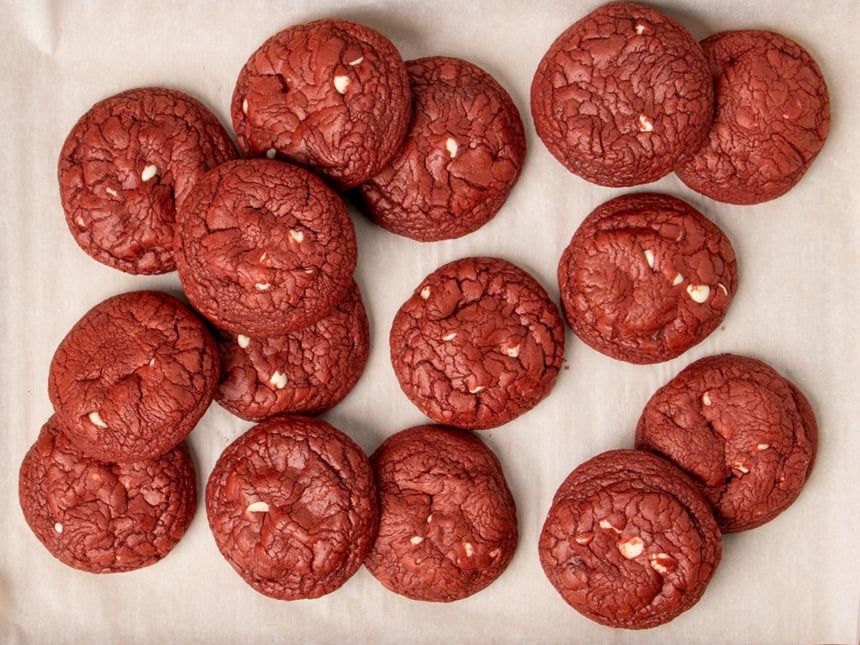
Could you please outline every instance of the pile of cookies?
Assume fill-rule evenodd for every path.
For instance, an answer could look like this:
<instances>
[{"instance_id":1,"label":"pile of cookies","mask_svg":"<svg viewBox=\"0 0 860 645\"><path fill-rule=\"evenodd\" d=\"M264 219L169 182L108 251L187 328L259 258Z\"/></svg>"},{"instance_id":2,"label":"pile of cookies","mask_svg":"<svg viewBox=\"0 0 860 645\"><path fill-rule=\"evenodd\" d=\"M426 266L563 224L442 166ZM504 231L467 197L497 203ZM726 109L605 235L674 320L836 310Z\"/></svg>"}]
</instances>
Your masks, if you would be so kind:
<instances>
[{"instance_id":1,"label":"pile of cookies","mask_svg":"<svg viewBox=\"0 0 860 645\"><path fill-rule=\"evenodd\" d=\"M395 234L421 241L452 239L477 231L500 210L520 174L526 154L524 123L506 90L485 71L463 59L435 56L405 62L386 36L351 21L325 19L284 29L261 44L238 73L230 109L235 141L200 101L175 90L139 87L98 102L73 127L60 154L58 178L67 225L78 244L96 260L133 275L177 272L187 304L164 292L136 291L112 297L85 314L56 349L48 387L55 412L22 463L18 487L26 521L48 550L67 565L93 572L128 571L164 558L189 526L196 504L195 476L185 439L213 400L254 425L227 447L206 480L205 505L214 542L239 575L259 593L281 599L315 598L340 588L363 564L386 587L411 599L450 602L476 593L498 578L512 559L518 540L516 506L498 459L472 431L498 427L530 411L551 393L564 358L566 322L582 342L617 360L651 364L679 356L718 328L738 288L737 262L729 238L707 217L676 197L649 193L622 195L596 208L575 232L558 265L561 308L534 277L502 257L466 257L427 274L394 316L389 336L392 366L403 392L432 423L396 432L369 457L346 434L316 416L338 404L361 378L369 352L369 323L354 275L359 249L345 199L347 192L370 219ZM654 395L636 429L636 449L607 452L576 468L557 491L540 538L540 559L548 578L569 604L599 623L629 628L658 626L696 603L720 561L722 532L747 529L769 520L794 501L813 466L817 434L812 408L797 388L761 361L722 355L695 363ZM591 182L620 187L647 183L674 171L693 189L725 201L752 203L781 195L799 180L824 143L829 120L824 82L811 58L793 42L765 31L718 34L698 44L680 24L642 4L612 3L592 12L560 35L537 68L531 90L531 111L539 138L568 169Z\"/></svg>"}]
</instances>

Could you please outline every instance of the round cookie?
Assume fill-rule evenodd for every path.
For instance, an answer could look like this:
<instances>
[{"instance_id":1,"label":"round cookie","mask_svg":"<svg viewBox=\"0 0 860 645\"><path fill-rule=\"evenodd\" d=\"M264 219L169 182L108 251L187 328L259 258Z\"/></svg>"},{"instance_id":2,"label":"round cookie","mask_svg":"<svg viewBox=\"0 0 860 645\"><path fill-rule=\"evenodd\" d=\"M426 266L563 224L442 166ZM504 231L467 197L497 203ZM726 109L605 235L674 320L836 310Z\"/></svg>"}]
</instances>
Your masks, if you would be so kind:
<instances>
[{"instance_id":1,"label":"round cookie","mask_svg":"<svg viewBox=\"0 0 860 645\"><path fill-rule=\"evenodd\" d=\"M357 571L372 545L378 527L378 508L372 470L367 454L343 433L320 419L296 416L279 416L267 420L253 427L230 444L218 459L206 485L206 506L210 528L219 550L234 569L253 589L269 597L286 600L320 597L339 588Z\"/></svg>"},{"instance_id":2,"label":"round cookie","mask_svg":"<svg viewBox=\"0 0 860 645\"><path fill-rule=\"evenodd\" d=\"M379 173L359 188L364 208L374 222L391 232L420 241L435 241L460 237L476 230L488 222L502 206L519 176L525 159L526 147L523 124L516 106L507 92L490 74L468 61L456 58L437 56L407 62L413 97L413 117L403 145L390 163Z\"/></svg>"},{"instance_id":3,"label":"round cookie","mask_svg":"<svg viewBox=\"0 0 860 645\"><path fill-rule=\"evenodd\" d=\"M722 543L720 531L707 502L691 480L671 463L648 452L633 450L616 450L600 454L575 468L557 490L543 526L538 545L540 561L547 578L567 603L593 621L616 628L642 629L664 624L690 608L701 598L721 559Z\"/></svg>"},{"instance_id":4,"label":"round cookie","mask_svg":"<svg viewBox=\"0 0 860 645\"><path fill-rule=\"evenodd\" d=\"M68 566L91 573L108 573L129 571L150 565L165 557L182 538L195 513L197 497L195 471L187 446L184 442L156 459L119 464L106 464L84 454L69 440L59 419L53 415L44 425L36 441L24 457L19 472L19 502L27 524L39 540L52 555Z\"/></svg>"},{"instance_id":5,"label":"round cookie","mask_svg":"<svg viewBox=\"0 0 860 645\"><path fill-rule=\"evenodd\" d=\"M405 65L398 51L388 38L369 27L345 20L324 19L288 28L273 35L255 51L240 71L232 97L231 114L240 150L246 156L277 156L307 168L325 179L338 190L353 188L373 176L389 161L403 141L411 113L411 94Z\"/></svg>"},{"instance_id":6,"label":"round cookie","mask_svg":"<svg viewBox=\"0 0 860 645\"><path fill-rule=\"evenodd\" d=\"M716 200L736 204L757 204L781 196L798 183L824 145L830 126L830 102L826 83L817 64L806 50L785 36L768 31L742 30L716 33L701 42L715 79L715 115L708 139L700 149L680 163L675 169L677 176L690 188Z\"/></svg>"},{"instance_id":7,"label":"round cookie","mask_svg":"<svg viewBox=\"0 0 860 645\"><path fill-rule=\"evenodd\" d=\"M738 284L736 259L730 241L716 225L687 203L668 195L649 193L621 195L600 205L583 220L560 258L558 273L561 301L566 320L576 335L592 348L613 358L633 363L656 363L676 357L708 336L723 320Z\"/></svg>"},{"instance_id":8,"label":"round cookie","mask_svg":"<svg viewBox=\"0 0 860 645\"><path fill-rule=\"evenodd\" d=\"M217 118L199 101L181 92L164 88L146 87L126 91L96 103L76 123L66 138L59 157L58 176L61 201L69 229L81 248L99 262L131 274L159 274L174 270L173 245L175 213L197 178L210 168L238 156L232 140Z\"/></svg>"},{"instance_id":9,"label":"round cookie","mask_svg":"<svg viewBox=\"0 0 860 645\"><path fill-rule=\"evenodd\" d=\"M351 284L357 260L357 249L354 228L342 199L311 173L289 163L263 159L226 162L201 177L178 214L176 260L179 277L189 302L217 327L237 334L272 337L311 325L329 313L345 295Z\"/></svg>"},{"instance_id":10,"label":"round cookie","mask_svg":"<svg viewBox=\"0 0 860 645\"><path fill-rule=\"evenodd\" d=\"M796 500L812 470L817 449L818 429L812 406L797 387L765 363L749 357L725 354L700 359L683 370L653 395L643 410L636 429L636 447L653 451L669 459L689 474L700 486L714 508L717 520L723 532L735 532L754 528L774 518Z\"/></svg>"},{"instance_id":11,"label":"round cookie","mask_svg":"<svg viewBox=\"0 0 860 645\"><path fill-rule=\"evenodd\" d=\"M202 321L178 299L159 291L134 291L111 297L93 307L68 332L53 355L48 378L48 394L69 438L87 455L107 462L125 462L154 458L173 448L191 432L212 401L219 376L218 354L215 340Z\"/></svg>"},{"instance_id":12,"label":"round cookie","mask_svg":"<svg viewBox=\"0 0 860 645\"><path fill-rule=\"evenodd\" d=\"M548 395L558 375L564 352L564 326L557 308L541 285L524 270L505 260L488 257L467 257L444 265L428 275L395 315L389 335L391 362L402 391L424 414L437 423L468 429L484 429L499 426L528 411Z\"/></svg>"},{"instance_id":13,"label":"round cookie","mask_svg":"<svg viewBox=\"0 0 860 645\"><path fill-rule=\"evenodd\" d=\"M261 338L220 332L218 338L222 377L215 395L215 400L232 413L246 420L259 421L279 413L317 414L334 406L346 396L361 376L369 355L369 324L358 285L354 283L347 295L335 308L333 312L311 326L273 338Z\"/></svg>"},{"instance_id":14,"label":"round cookie","mask_svg":"<svg viewBox=\"0 0 860 645\"><path fill-rule=\"evenodd\" d=\"M669 173L680 160L700 147L706 138L713 114L713 85L706 59L699 44L681 24L650 7L630 2L614 2L598 8L573 24L555 40L538 65L531 86L531 110L537 132L549 151L570 171L595 184L620 187L652 182Z\"/></svg>"},{"instance_id":15,"label":"round cookie","mask_svg":"<svg viewBox=\"0 0 860 645\"><path fill-rule=\"evenodd\" d=\"M429 425L410 428L388 437L371 457L377 483L380 508L379 533L365 563L370 572L389 590L416 600L443 602L455 601L477 593L499 577L511 561L518 541L516 507L499 462L493 452L474 435L463 430Z\"/></svg>"}]
</instances>

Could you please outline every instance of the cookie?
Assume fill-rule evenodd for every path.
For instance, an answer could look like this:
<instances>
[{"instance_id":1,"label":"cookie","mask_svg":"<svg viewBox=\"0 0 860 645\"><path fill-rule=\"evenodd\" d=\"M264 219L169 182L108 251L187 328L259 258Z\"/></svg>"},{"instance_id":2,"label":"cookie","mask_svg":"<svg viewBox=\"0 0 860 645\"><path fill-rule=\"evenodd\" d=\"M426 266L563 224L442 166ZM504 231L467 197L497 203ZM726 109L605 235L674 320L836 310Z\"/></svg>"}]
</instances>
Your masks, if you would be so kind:
<instances>
[{"instance_id":1,"label":"cookie","mask_svg":"<svg viewBox=\"0 0 860 645\"><path fill-rule=\"evenodd\" d=\"M311 326L273 338L252 337L222 332L217 336L221 361L221 380L215 395L216 401L232 413L246 420L259 421L279 413L316 414L335 406L350 392L362 374L369 355L369 324L358 285L354 283L344 299L338 303L333 312Z\"/></svg>"},{"instance_id":2,"label":"cookie","mask_svg":"<svg viewBox=\"0 0 860 645\"><path fill-rule=\"evenodd\" d=\"M190 433L212 401L219 376L219 364L215 340L202 321L178 299L159 291L134 291L111 297L93 307L74 325L57 347L51 362L48 379L48 393L55 410L72 442L87 455L107 462L128 462L154 458L170 450Z\"/></svg>"},{"instance_id":3,"label":"cookie","mask_svg":"<svg viewBox=\"0 0 860 645\"><path fill-rule=\"evenodd\" d=\"M541 285L528 273L506 260L488 257L467 257L444 265L427 276L394 316L389 336L391 362L402 391L424 414L437 423L468 429L485 429L502 425L531 409L549 394L556 380L564 355L564 326L557 308Z\"/></svg>"},{"instance_id":4,"label":"cookie","mask_svg":"<svg viewBox=\"0 0 860 645\"><path fill-rule=\"evenodd\" d=\"M19 501L26 522L37 538L52 555L68 566L91 573L110 573L130 571L150 565L164 558L179 542L192 520L196 507L197 496L194 466L185 441L156 459L119 464L109 464L96 460L82 452L69 440L60 420L53 415L44 425L36 441L24 457L19 472Z\"/></svg>"},{"instance_id":5,"label":"cookie","mask_svg":"<svg viewBox=\"0 0 860 645\"><path fill-rule=\"evenodd\" d=\"M576 335L592 348L613 358L633 363L656 363L674 358L703 340L722 323L738 285L737 262L730 241L718 227L689 204L672 196L653 193L624 194L599 206L583 220L560 258L558 272L561 301L566 320Z\"/></svg>"},{"instance_id":6,"label":"cookie","mask_svg":"<svg viewBox=\"0 0 860 645\"><path fill-rule=\"evenodd\" d=\"M398 51L388 38L367 26L344 20L325 19L290 27L271 36L254 52L240 71L232 97L231 114L240 150L246 156L278 157L308 168L339 190L354 188L376 174L394 155L404 138L411 113L411 94L405 65Z\"/></svg>"},{"instance_id":7,"label":"cookie","mask_svg":"<svg viewBox=\"0 0 860 645\"><path fill-rule=\"evenodd\" d=\"M675 167L676 174L688 187L718 201L739 204L755 204L774 199L784 194L800 181L824 145L831 121L829 95L825 80L816 62L804 48L787 37L769 31L741 30L714 34L701 43L709 61L716 88L714 121L705 145Z\"/></svg>"},{"instance_id":8,"label":"cookie","mask_svg":"<svg viewBox=\"0 0 860 645\"><path fill-rule=\"evenodd\" d=\"M131 274L159 274L174 271L173 247L175 212L199 176L212 167L238 156L234 144L219 120L198 100L179 91L154 87L129 90L98 102L83 115L68 134L59 156L58 177L61 201L69 229L80 247L99 262Z\"/></svg>"},{"instance_id":9,"label":"cookie","mask_svg":"<svg viewBox=\"0 0 860 645\"><path fill-rule=\"evenodd\" d=\"M550 152L570 171L591 182L606 186L624 187L655 181L672 171L682 158L698 149L706 138L713 114L713 85L707 62L701 47L684 26L653 8L631 2L615 2L600 7L573 24L556 39L539 63L531 84L531 111L537 133Z\"/></svg>"},{"instance_id":10,"label":"cookie","mask_svg":"<svg viewBox=\"0 0 860 645\"><path fill-rule=\"evenodd\" d=\"M518 537L515 501L507 485L501 465L492 451L474 435L466 431L442 426L427 425L410 428L389 436L371 457L377 483L380 508L379 533L365 563L369 571L389 590L415 600L442 602L456 601L479 592L498 578L509 564L516 549Z\"/></svg>"},{"instance_id":11,"label":"cookie","mask_svg":"<svg viewBox=\"0 0 860 645\"><path fill-rule=\"evenodd\" d=\"M378 510L372 470L367 455L343 433L320 419L295 416L278 416L254 426L229 445L219 458L206 484L206 507L210 528L218 549L242 579L261 594L281 600L316 598L338 589L357 571L372 545L378 527Z\"/></svg>"},{"instance_id":12,"label":"cookie","mask_svg":"<svg viewBox=\"0 0 860 645\"><path fill-rule=\"evenodd\" d=\"M311 325L329 313L345 295L351 284L357 260L355 232L343 201L317 177L298 167L284 162L262 159L229 161L212 170L199 180L178 214L176 259L179 278L189 302L218 328L248 336L272 337Z\"/></svg>"},{"instance_id":13,"label":"cookie","mask_svg":"<svg viewBox=\"0 0 860 645\"><path fill-rule=\"evenodd\" d=\"M435 241L460 237L476 230L488 222L504 204L522 169L526 151L524 130L518 109L505 89L487 72L470 62L457 58L434 56L407 62L413 98L413 117L403 145L390 163L379 173L359 188L363 209L375 223L394 233L420 241Z\"/></svg>"},{"instance_id":14,"label":"cookie","mask_svg":"<svg viewBox=\"0 0 860 645\"><path fill-rule=\"evenodd\" d=\"M666 460L644 451L616 450L600 454L574 469L557 490L543 526L538 545L540 561L547 578L566 602L583 615L598 623L616 628L643 629L667 623L698 602L717 568L722 552L721 534L707 501L688 477Z\"/></svg>"},{"instance_id":15,"label":"cookie","mask_svg":"<svg viewBox=\"0 0 860 645\"><path fill-rule=\"evenodd\" d=\"M772 519L791 505L799 495L812 470L817 450L818 432L814 411L802 392L792 383L762 361L744 356L725 354L700 359L683 370L654 394L644 408L636 428L636 447L653 451L673 461L696 481L712 504L722 532L737 532L757 527Z\"/></svg>"}]
</instances>

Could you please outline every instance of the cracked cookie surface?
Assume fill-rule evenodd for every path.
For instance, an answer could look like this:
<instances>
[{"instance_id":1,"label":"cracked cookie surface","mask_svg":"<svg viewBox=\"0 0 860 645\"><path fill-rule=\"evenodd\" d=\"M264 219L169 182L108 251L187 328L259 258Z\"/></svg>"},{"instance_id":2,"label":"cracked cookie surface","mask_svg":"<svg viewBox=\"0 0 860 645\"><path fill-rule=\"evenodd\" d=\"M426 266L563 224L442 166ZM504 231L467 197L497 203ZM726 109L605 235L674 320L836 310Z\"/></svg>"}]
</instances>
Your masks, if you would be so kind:
<instances>
[{"instance_id":1,"label":"cracked cookie surface","mask_svg":"<svg viewBox=\"0 0 860 645\"><path fill-rule=\"evenodd\" d=\"M513 558L518 539L516 507L497 457L481 440L466 431L443 426L425 425L406 429L386 439L371 457L377 483L380 503L380 524L378 536L365 563L369 570L386 588L412 599L440 602L453 602L477 593L499 577Z\"/></svg>"},{"instance_id":2,"label":"cracked cookie surface","mask_svg":"<svg viewBox=\"0 0 860 645\"><path fill-rule=\"evenodd\" d=\"M632 193L615 198L599 206L582 221L559 260L558 277L562 306L566 320L576 335L594 349L614 358L634 363L656 363L676 357L708 336L723 321L738 285L736 257L729 240L718 227L686 202L667 195L652 193Z\"/></svg>"},{"instance_id":3,"label":"cracked cookie surface","mask_svg":"<svg viewBox=\"0 0 860 645\"><path fill-rule=\"evenodd\" d=\"M405 64L396 48L389 39L369 27L345 20L324 19L288 28L272 36L254 52L239 73L232 99L231 114L240 150L246 156L270 156L288 160L313 171L339 190L355 187L373 176L390 160L403 140L411 113L411 96Z\"/></svg>"},{"instance_id":4,"label":"cracked cookie surface","mask_svg":"<svg viewBox=\"0 0 860 645\"><path fill-rule=\"evenodd\" d=\"M48 379L49 397L70 438L83 452L104 461L119 462L153 458L174 447L191 432L212 401L219 374L218 354L215 340L201 319L178 299L159 291L134 291L111 297L93 307L74 325L58 346L52 359Z\"/></svg>"},{"instance_id":5,"label":"cracked cookie surface","mask_svg":"<svg viewBox=\"0 0 860 645\"><path fill-rule=\"evenodd\" d=\"M555 40L538 65L531 86L531 109L537 133L548 149L568 170L595 184L620 187L652 182L669 173L682 157L695 151L706 139L713 114L713 84L705 56L699 44L681 24L651 7L629 2L615 2L600 7L573 24Z\"/></svg>"},{"instance_id":6,"label":"cracked cookie surface","mask_svg":"<svg viewBox=\"0 0 860 645\"><path fill-rule=\"evenodd\" d=\"M206 487L206 509L211 532L221 553L243 580L261 594L281 600L316 598L338 589L357 571L370 549L378 527L378 510L374 480L369 458L349 437L323 420L306 417L282 415L253 426L225 449L211 472Z\"/></svg>"},{"instance_id":7,"label":"cracked cookie surface","mask_svg":"<svg viewBox=\"0 0 860 645\"><path fill-rule=\"evenodd\" d=\"M329 313L345 295L351 284L357 260L357 247L353 225L341 198L310 172L286 162L262 159L226 162L203 176L189 195L178 215L176 259L179 278L189 302L217 327L238 334L272 337L311 325Z\"/></svg>"},{"instance_id":8,"label":"cracked cookie surface","mask_svg":"<svg viewBox=\"0 0 860 645\"><path fill-rule=\"evenodd\" d=\"M564 355L564 328L558 309L541 285L528 273L506 260L487 257L468 257L448 263L427 276L395 315L389 335L391 362L403 392L426 415L437 423L470 429L486 429L504 424L532 408L548 395L557 377Z\"/></svg>"},{"instance_id":9,"label":"cracked cookie surface","mask_svg":"<svg viewBox=\"0 0 860 645\"><path fill-rule=\"evenodd\" d=\"M58 177L61 201L69 229L81 248L99 262L131 274L158 274L173 271L175 267L173 254L175 214L194 182L210 168L237 157L236 149L229 135L217 118L198 100L179 91L162 88L148 87L126 91L98 102L79 119L66 138L58 161Z\"/></svg>"},{"instance_id":10,"label":"cracked cookie surface","mask_svg":"<svg viewBox=\"0 0 860 645\"><path fill-rule=\"evenodd\" d=\"M69 440L59 419L53 415L44 425L36 441L24 457L19 472L19 501L28 525L39 540L52 555L68 566L92 573L111 573L135 570L152 564L164 558L181 539L193 518L197 497L195 471L187 446L184 442L156 459L110 465L87 456Z\"/></svg>"},{"instance_id":11,"label":"cracked cookie surface","mask_svg":"<svg viewBox=\"0 0 860 645\"><path fill-rule=\"evenodd\" d=\"M372 220L387 230L419 241L435 241L460 237L476 230L488 222L502 206L519 176L525 158L526 144L523 125L517 108L506 90L488 73L470 62L456 58L437 56L407 61L413 97L413 116L403 145L388 165L360 188L362 204Z\"/></svg>"},{"instance_id":12,"label":"cracked cookie surface","mask_svg":"<svg viewBox=\"0 0 860 645\"><path fill-rule=\"evenodd\" d=\"M546 576L565 601L586 617L605 625L630 629L650 628L668 622L697 603L715 572L722 555L721 534L708 503L694 484L682 471L658 456L640 450L616 450L600 454L574 469L555 493L539 539L539 557Z\"/></svg>"},{"instance_id":13,"label":"cracked cookie surface","mask_svg":"<svg viewBox=\"0 0 860 645\"><path fill-rule=\"evenodd\" d=\"M812 407L800 390L768 365L750 357L726 354L701 359L685 368L653 395L642 412L636 428L636 447L653 451L670 460L690 475L700 486L714 508L722 532L736 532L760 526L788 508L798 497L813 468L818 443L818 427Z\"/></svg>"},{"instance_id":14,"label":"cracked cookie surface","mask_svg":"<svg viewBox=\"0 0 860 645\"><path fill-rule=\"evenodd\" d=\"M810 54L800 45L780 34L758 30L740 30L714 34L701 42L714 77L716 106L714 120L705 144L675 168L676 175L690 188L719 201L740 204L756 204L781 196L799 182L823 147L828 134L831 120L829 94L822 72Z\"/></svg>"}]
</instances>

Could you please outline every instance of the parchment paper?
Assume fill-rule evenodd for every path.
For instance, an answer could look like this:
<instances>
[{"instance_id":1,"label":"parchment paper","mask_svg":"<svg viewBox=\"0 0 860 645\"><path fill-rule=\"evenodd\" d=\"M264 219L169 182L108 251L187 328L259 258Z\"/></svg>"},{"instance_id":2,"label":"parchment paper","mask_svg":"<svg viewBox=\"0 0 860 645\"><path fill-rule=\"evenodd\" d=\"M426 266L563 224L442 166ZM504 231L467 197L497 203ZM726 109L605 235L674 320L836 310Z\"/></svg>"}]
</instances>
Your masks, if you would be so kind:
<instances>
[{"instance_id":1,"label":"parchment paper","mask_svg":"<svg viewBox=\"0 0 860 645\"><path fill-rule=\"evenodd\" d=\"M21 459L52 411L45 389L50 358L63 335L88 308L112 294L139 288L178 290L177 276L135 277L102 266L79 250L64 224L56 183L57 154L70 127L94 102L125 89L149 84L174 87L200 98L227 124L234 77L255 48L278 29L328 15L358 20L387 34L407 59L437 54L467 58L493 74L512 94L526 123L529 151L524 173L502 211L482 230L456 241L423 245L378 229L354 213L361 254L357 274L372 322L373 342L368 368L355 390L324 418L351 435L369 453L391 433L426 420L400 391L389 365L387 335L394 312L426 274L448 260L476 254L502 256L531 271L557 299L556 262L578 223L596 205L625 191L593 186L566 172L536 138L528 109L529 81L539 60L559 32L600 3L557 0L511 3L471 0L339 2L335 0L139 2L6 2L0 3L0 71L4 145L0 149L2 275L0 400L3 417L0 459L0 642L5 643L556 643L857 643L860 575L860 434L856 371L858 366L860 181L856 107L860 98L860 3L795 0L659 1L658 6L681 21L699 38L724 29L768 28L795 38L815 56L829 83L834 114L830 139L805 179L784 198L756 206L730 206L699 197L671 176L647 187L685 198L716 221L732 239L740 263L740 290L720 330L673 362L650 366L631 366L595 353L568 333L565 367L550 398L514 422L481 435L501 459L518 504L521 540L512 565L493 585L472 597L449 605L409 601L386 590L363 568L339 590L319 600L286 603L265 598L244 584L220 556L209 533L202 501L189 532L166 560L137 572L97 576L66 568L47 553L25 525L17 500L17 472ZM816 409L822 435L816 469L796 504L768 525L725 538L723 561L699 605L665 626L646 631L614 630L592 623L568 607L544 578L536 555L537 538L553 493L570 469L601 451L632 445L634 423L650 394L692 360L719 352L745 353L765 360L798 384ZM249 425L214 404L190 438L202 485L222 449Z\"/></svg>"}]
</instances>

